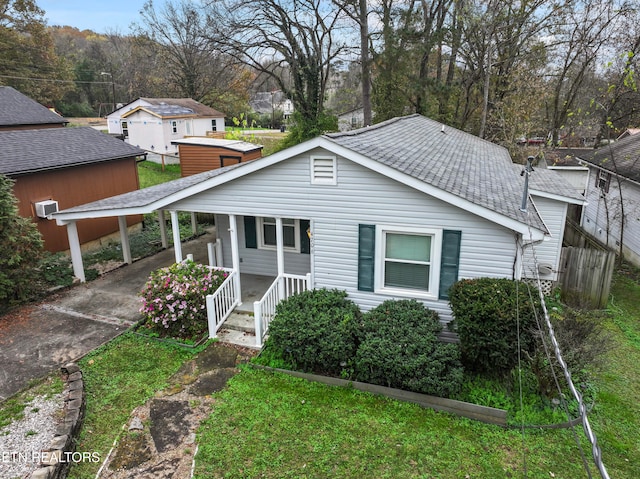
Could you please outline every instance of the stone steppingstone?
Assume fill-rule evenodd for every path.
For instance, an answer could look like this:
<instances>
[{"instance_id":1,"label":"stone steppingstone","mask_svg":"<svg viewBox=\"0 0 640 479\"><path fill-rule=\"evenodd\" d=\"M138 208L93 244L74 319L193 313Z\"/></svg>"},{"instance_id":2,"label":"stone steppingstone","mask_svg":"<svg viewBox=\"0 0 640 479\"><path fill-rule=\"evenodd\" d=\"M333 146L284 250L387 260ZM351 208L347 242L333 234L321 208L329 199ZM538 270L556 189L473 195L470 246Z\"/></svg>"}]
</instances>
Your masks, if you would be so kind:
<instances>
[{"instance_id":1,"label":"stone steppingstone","mask_svg":"<svg viewBox=\"0 0 640 479\"><path fill-rule=\"evenodd\" d=\"M79 372L80 370L79 366L75 363L68 363L68 364L62 367L61 369L63 373L64 374L66 374L70 375L74 373Z\"/></svg>"},{"instance_id":2,"label":"stone steppingstone","mask_svg":"<svg viewBox=\"0 0 640 479\"><path fill-rule=\"evenodd\" d=\"M210 371L217 368L235 368L238 355L238 352L234 349L223 345L219 343L214 343L198 355L195 361L200 372Z\"/></svg>"},{"instance_id":3,"label":"stone steppingstone","mask_svg":"<svg viewBox=\"0 0 640 479\"><path fill-rule=\"evenodd\" d=\"M82 378L82 373L79 371L77 371L69 375L68 381L71 382L79 380L83 379Z\"/></svg>"},{"instance_id":4,"label":"stone steppingstone","mask_svg":"<svg viewBox=\"0 0 640 479\"><path fill-rule=\"evenodd\" d=\"M154 442L157 452L163 453L171 449L177 444L182 442L189 432L190 425L187 419L191 411L188 401L177 401L161 399L153 399L150 404L150 432Z\"/></svg>"},{"instance_id":5,"label":"stone steppingstone","mask_svg":"<svg viewBox=\"0 0 640 479\"><path fill-rule=\"evenodd\" d=\"M68 389L69 391L78 390L84 390L84 386L82 378L68 383Z\"/></svg>"},{"instance_id":6,"label":"stone steppingstone","mask_svg":"<svg viewBox=\"0 0 640 479\"><path fill-rule=\"evenodd\" d=\"M32 479L54 479L55 469L54 467L40 467L42 468L37 469L32 473L31 478Z\"/></svg>"},{"instance_id":7,"label":"stone steppingstone","mask_svg":"<svg viewBox=\"0 0 640 479\"><path fill-rule=\"evenodd\" d=\"M66 450L66 449L69 444L69 436L67 435L63 435L61 436L54 437L54 438L50 444L48 451L62 450Z\"/></svg>"},{"instance_id":8,"label":"stone steppingstone","mask_svg":"<svg viewBox=\"0 0 640 479\"><path fill-rule=\"evenodd\" d=\"M232 368L225 368L223 369L217 369L200 375L197 381L190 387L189 392L192 394L199 396L207 396L223 389L226 385L229 379L235 375L238 371Z\"/></svg>"}]
</instances>

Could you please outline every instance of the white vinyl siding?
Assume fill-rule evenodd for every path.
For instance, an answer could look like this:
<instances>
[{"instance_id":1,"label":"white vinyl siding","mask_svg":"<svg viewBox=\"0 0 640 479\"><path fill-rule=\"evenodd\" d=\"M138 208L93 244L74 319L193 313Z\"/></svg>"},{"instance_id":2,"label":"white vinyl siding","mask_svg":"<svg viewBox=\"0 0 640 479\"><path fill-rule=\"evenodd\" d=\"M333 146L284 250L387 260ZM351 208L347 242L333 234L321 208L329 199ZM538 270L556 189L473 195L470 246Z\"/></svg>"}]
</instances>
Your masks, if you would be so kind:
<instances>
[{"instance_id":1,"label":"white vinyl siding","mask_svg":"<svg viewBox=\"0 0 640 479\"><path fill-rule=\"evenodd\" d=\"M553 272L549 275L540 274L540 279L556 281L558 278L558 273L560 262L560 254L564 233L564 226L566 218L567 208L566 203L542 197L532 196L533 202L536 208L544 220L545 224L550 231L550 235L545 237L543 241L525 247L525 251L523 257L523 271L522 276L525 278L536 278L535 264L536 260L538 265L549 266Z\"/></svg>"},{"instance_id":2,"label":"white vinyl siding","mask_svg":"<svg viewBox=\"0 0 640 479\"><path fill-rule=\"evenodd\" d=\"M218 233L223 239L223 251L230 256L230 244L224 245L228 227L227 214L313 220L313 246L311 255L285 253L285 271L297 274L309 272L296 270L301 265L296 261L306 261L306 267L314 266L313 274L315 287L337 288L347 291L350 298L366 310L396 296L392 294L358 291L358 224L386 225L402 229L419 227L429 229L462 231L458 278L484 277L513 277L516 251L515 235L512 231L457 207L448 204L341 157L337 157L336 166L341 178L336 186L311 185L311 169L309 165L311 156L329 156L320 148L308 154L292 158L179 202L171 206L180 210L218 213L222 223L216 223ZM246 249L243 242L240 246L241 272L276 275L275 251ZM444 319L451 319L448 302L435 299L423 299L424 304L440 313ZM243 223L239 217L239 237L244 241Z\"/></svg>"}]
</instances>

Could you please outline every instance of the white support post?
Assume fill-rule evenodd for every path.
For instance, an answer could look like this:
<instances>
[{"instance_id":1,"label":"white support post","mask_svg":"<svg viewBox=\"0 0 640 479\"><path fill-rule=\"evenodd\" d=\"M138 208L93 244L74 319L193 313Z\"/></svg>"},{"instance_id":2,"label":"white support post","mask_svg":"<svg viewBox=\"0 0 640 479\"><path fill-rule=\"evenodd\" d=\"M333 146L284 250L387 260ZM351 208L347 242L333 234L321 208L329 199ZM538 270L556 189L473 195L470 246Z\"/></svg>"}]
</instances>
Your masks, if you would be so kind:
<instances>
[{"instance_id":1,"label":"white support post","mask_svg":"<svg viewBox=\"0 0 640 479\"><path fill-rule=\"evenodd\" d=\"M208 241L207 245L208 259L208 263L210 267L216 267L217 265L215 254L214 245L214 243Z\"/></svg>"},{"instance_id":2,"label":"white support post","mask_svg":"<svg viewBox=\"0 0 640 479\"><path fill-rule=\"evenodd\" d=\"M285 295L284 288L284 251L283 228L283 223L281 217L276 217L276 238L277 260L278 288L278 301L282 301Z\"/></svg>"},{"instance_id":3,"label":"white support post","mask_svg":"<svg viewBox=\"0 0 640 479\"><path fill-rule=\"evenodd\" d=\"M210 339L213 339L217 337L217 332L215 304L213 295L206 295L206 304L208 324L209 336Z\"/></svg>"},{"instance_id":4,"label":"white support post","mask_svg":"<svg viewBox=\"0 0 640 479\"><path fill-rule=\"evenodd\" d=\"M262 338L263 334L262 329L262 312L259 301L255 301L254 304L255 333L256 339L256 346L262 349Z\"/></svg>"},{"instance_id":5,"label":"white support post","mask_svg":"<svg viewBox=\"0 0 640 479\"><path fill-rule=\"evenodd\" d=\"M311 273L307 273L306 276L306 289L308 290L312 290L313 288L312 277Z\"/></svg>"},{"instance_id":6,"label":"white support post","mask_svg":"<svg viewBox=\"0 0 640 479\"><path fill-rule=\"evenodd\" d=\"M235 285L236 291L236 296L239 300L239 304L242 304L241 288L240 275L240 266L239 250L238 235L237 220L236 215L229 215L229 219L231 238L232 262L232 269L237 272L236 277Z\"/></svg>"},{"instance_id":7,"label":"white support post","mask_svg":"<svg viewBox=\"0 0 640 479\"><path fill-rule=\"evenodd\" d=\"M164 249L168 248L168 238L166 225L165 214L165 210L160 209L158 212L158 217L162 246Z\"/></svg>"},{"instance_id":8,"label":"white support post","mask_svg":"<svg viewBox=\"0 0 640 479\"><path fill-rule=\"evenodd\" d=\"M170 212L172 227L172 232L174 244L174 248L175 256L176 263L180 263L183 259L182 255L182 251L180 235L178 216L178 212L173 210Z\"/></svg>"},{"instance_id":9,"label":"white support post","mask_svg":"<svg viewBox=\"0 0 640 479\"><path fill-rule=\"evenodd\" d=\"M86 282L80 244L78 235L76 222L73 221L67 224L67 232L74 275L76 277L82 282Z\"/></svg>"},{"instance_id":10,"label":"white support post","mask_svg":"<svg viewBox=\"0 0 640 479\"><path fill-rule=\"evenodd\" d=\"M126 216L118 216L118 220L120 235L123 258L124 262L128 264L132 264L132 259L131 250L128 232Z\"/></svg>"},{"instance_id":11,"label":"white support post","mask_svg":"<svg viewBox=\"0 0 640 479\"><path fill-rule=\"evenodd\" d=\"M195 212L191 212L191 220L192 234L195 236L198 232L197 226L197 222L196 213Z\"/></svg>"}]
</instances>

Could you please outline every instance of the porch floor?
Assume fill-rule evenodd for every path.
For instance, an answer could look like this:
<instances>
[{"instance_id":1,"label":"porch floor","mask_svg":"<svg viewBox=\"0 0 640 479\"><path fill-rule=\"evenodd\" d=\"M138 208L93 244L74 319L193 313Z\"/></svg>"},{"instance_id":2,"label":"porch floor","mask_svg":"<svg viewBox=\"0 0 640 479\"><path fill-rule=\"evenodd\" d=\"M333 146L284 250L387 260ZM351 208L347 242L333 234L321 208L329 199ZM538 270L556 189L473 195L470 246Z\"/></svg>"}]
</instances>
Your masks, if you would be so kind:
<instances>
[{"instance_id":1,"label":"porch floor","mask_svg":"<svg viewBox=\"0 0 640 479\"><path fill-rule=\"evenodd\" d=\"M270 286L272 285L276 278L275 276L268 276L240 273L241 295L242 303L237 307L235 311L247 314L248 313L253 314L254 310L254 301L260 301Z\"/></svg>"}]
</instances>

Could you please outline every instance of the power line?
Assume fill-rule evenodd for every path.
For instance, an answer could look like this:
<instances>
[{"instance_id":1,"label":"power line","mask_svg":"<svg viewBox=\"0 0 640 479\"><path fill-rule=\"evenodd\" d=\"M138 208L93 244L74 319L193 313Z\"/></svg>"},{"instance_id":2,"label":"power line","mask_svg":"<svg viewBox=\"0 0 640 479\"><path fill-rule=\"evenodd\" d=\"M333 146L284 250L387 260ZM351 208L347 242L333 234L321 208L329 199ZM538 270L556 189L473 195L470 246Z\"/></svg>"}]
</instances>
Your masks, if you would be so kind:
<instances>
[{"instance_id":1,"label":"power line","mask_svg":"<svg viewBox=\"0 0 640 479\"><path fill-rule=\"evenodd\" d=\"M0 78L20 79L24 80L41 81L60 83L71 83L94 84L110 85L114 82L106 81L92 81L70 80L52 79L32 77L25 77L9 75L0 75Z\"/></svg>"},{"instance_id":2,"label":"power line","mask_svg":"<svg viewBox=\"0 0 640 479\"><path fill-rule=\"evenodd\" d=\"M601 451L595 434L591 428L587 415L587 409L582 396L573 383L570 372L566 363L563 358L546 305L545 301L538 269L538 263L532 239L532 230L530 213L525 210L528 225L534 264L534 272L540 300L547 328L556 358L562 369L566 381L573 396L578 403L579 410L584 432L592 446L592 455L596 466L602 478L603 479L610 479L607 471L602 459ZM529 175L530 171L527 169L525 174Z\"/></svg>"}]
</instances>

